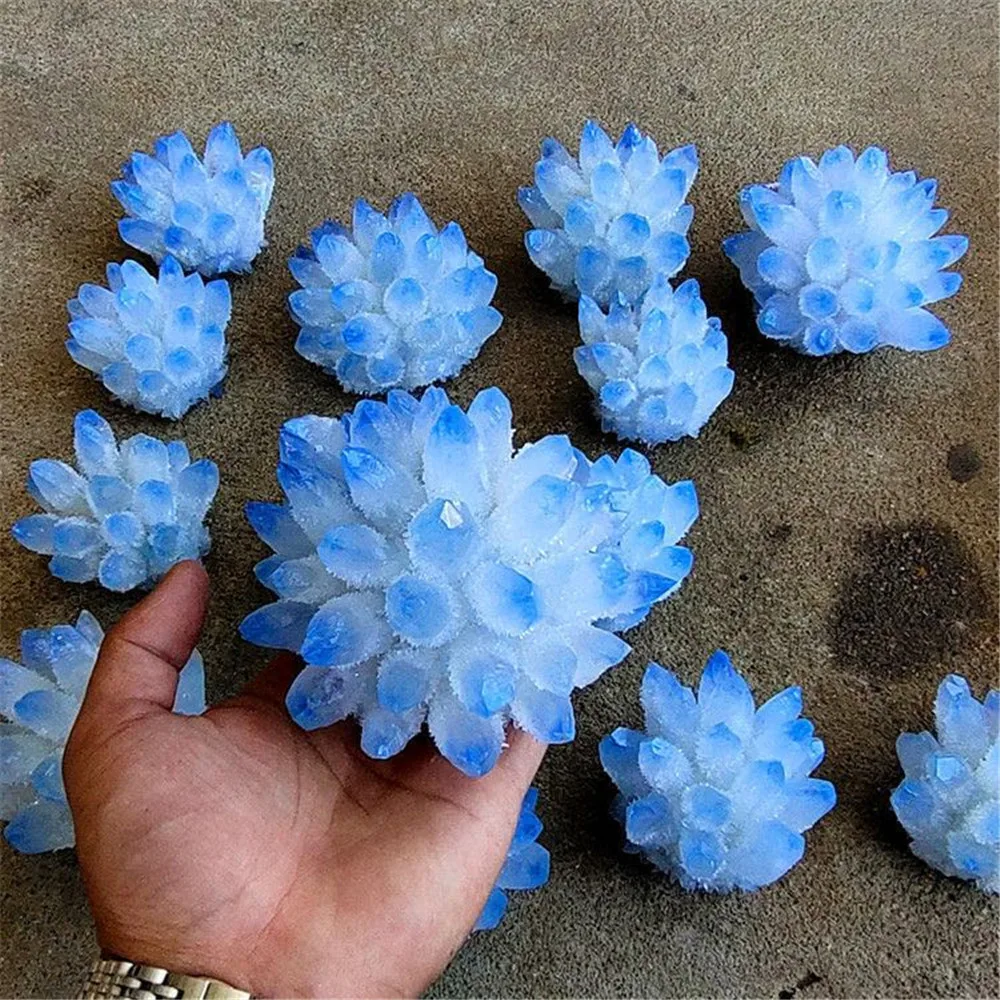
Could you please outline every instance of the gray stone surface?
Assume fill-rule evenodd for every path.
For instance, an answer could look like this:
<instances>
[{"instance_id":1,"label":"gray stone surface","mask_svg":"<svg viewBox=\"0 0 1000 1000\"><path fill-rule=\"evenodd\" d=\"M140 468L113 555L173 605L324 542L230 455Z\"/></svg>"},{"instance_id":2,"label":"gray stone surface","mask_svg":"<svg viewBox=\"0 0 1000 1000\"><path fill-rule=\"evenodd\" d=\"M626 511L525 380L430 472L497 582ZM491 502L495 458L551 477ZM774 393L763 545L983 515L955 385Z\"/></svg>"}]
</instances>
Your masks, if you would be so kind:
<instances>
[{"instance_id":1,"label":"gray stone surface","mask_svg":"<svg viewBox=\"0 0 1000 1000\"><path fill-rule=\"evenodd\" d=\"M123 258L107 183L128 152L179 126L199 141L217 119L232 118L244 142L265 141L275 153L278 182L268 225L271 244L250 277L235 280L231 371L223 398L190 412L180 427L194 451L217 459L224 477L213 515L213 597L204 649L213 696L233 690L264 658L237 638L236 623L264 597L250 573L262 550L240 513L247 498L275 498L276 429L301 412L340 413L350 402L335 384L294 353L284 260L307 228L328 214L343 218L358 194L383 205L401 189L416 189L438 221L456 218L499 276L504 328L450 388L463 404L482 386L497 383L511 396L521 441L565 431L591 456L618 445L598 432L571 358L576 322L527 263L514 191L527 177L544 133L572 142L588 114L617 129L633 118L665 145L697 141L701 156L690 268L730 336L737 388L699 440L660 448L651 457L662 476L697 480L704 513L690 536L697 568L680 593L633 633L632 658L578 698L580 738L550 752L539 779L554 876L546 889L517 901L502 929L468 943L433 990L437 996L997 996L996 905L963 884L941 878L910 856L885 800L898 775L892 748L898 730L928 725L934 689L946 670L966 672L980 693L997 672L997 14L990 0L846 2L448 3L6 2L1 5L3 338L2 493L5 526L32 507L20 484L31 457L70 454L72 414L93 405L122 432L168 430L162 422L123 411L64 353L64 303L83 280L99 280L106 260ZM841 803L810 835L806 860L782 882L753 896L692 897L619 853L595 746L603 731L637 719L637 683L648 658L674 665L690 681L716 645L730 650L760 696L798 680L829 753L820 773L837 783ZM956 230L971 235L964 290L939 310L954 330L954 345L936 354L807 360L763 343L718 241L739 224L735 194L743 183L773 178L785 157L843 142L885 144L897 165L937 177ZM27 859L2 848L2 996L71 996L92 953L91 928L72 853ZM130 600L52 580L41 562L3 537L3 654L14 654L20 628L63 621L86 605L109 624Z\"/></svg>"}]
</instances>

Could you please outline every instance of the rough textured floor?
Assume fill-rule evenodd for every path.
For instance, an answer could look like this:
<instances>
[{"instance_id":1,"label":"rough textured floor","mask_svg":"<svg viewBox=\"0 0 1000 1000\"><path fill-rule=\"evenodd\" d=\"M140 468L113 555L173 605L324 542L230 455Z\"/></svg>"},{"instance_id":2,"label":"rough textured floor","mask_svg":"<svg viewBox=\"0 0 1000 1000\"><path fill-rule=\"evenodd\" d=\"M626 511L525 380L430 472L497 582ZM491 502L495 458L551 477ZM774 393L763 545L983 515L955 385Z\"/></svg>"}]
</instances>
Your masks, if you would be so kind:
<instances>
[{"instance_id":1,"label":"rough textured floor","mask_svg":"<svg viewBox=\"0 0 1000 1000\"><path fill-rule=\"evenodd\" d=\"M31 457L70 455L72 414L96 406L122 432L167 432L165 423L123 411L63 350L66 299L123 255L107 184L128 152L179 126L199 141L217 119L232 118L244 142L269 144L279 177L268 224L271 245L249 277L235 280L226 395L191 412L179 427L195 452L216 458L224 476L212 520L214 593L204 650L213 696L232 691L264 658L237 637L236 623L265 597L250 575L262 548L240 514L247 498L275 498L276 429L301 412L339 413L351 402L332 381L294 353L285 259L305 230L328 214L343 218L358 194L379 204L412 187L439 221L457 218L498 277L502 330L450 388L464 405L479 388L496 382L511 396L521 441L565 431L591 456L618 445L598 431L571 357L576 321L527 263L514 190L530 176L540 138L549 132L571 143L588 114L617 130L632 118L666 146L694 140L702 153L689 269L730 335L736 390L699 440L660 448L651 457L663 477L696 479L704 514L690 536L697 567L682 591L632 634L633 656L578 698L579 739L550 753L538 780L554 878L544 890L516 902L502 929L469 942L432 991L438 996L997 996L996 905L965 885L940 877L910 856L886 800L899 775L892 748L898 730L927 726L936 683L947 670L966 672L981 695L997 668L997 18L992 1L796 2L416 3L42 2L7 0L0 7L4 180L2 200L3 527L32 508L21 483ZM717 645L729 649L761 697L798 680L829 753L820 773L837 784L841 803L809 836L806 859L786 880L754 896L690 896L617 851L617 831L605 817L611 791L595 756L600 733L637 718L637 684L648 658L672 664L690 681ZM885 144L897 166L937 177L953 230L971 235L964 290L939 308L955 336L943 352L809 360L769 346L756 334L748 303L718 243L740 223L735 194L743 183L774 178L785 157L843 142ZM31 859L2 847L2 995L71 996L92 953L91 928L72 852ZM64 586L3 534L3 654L14 654L20 628L64 621L86 605L108 624L131 602L96 589Z\"/></svg>"}]
</instances>

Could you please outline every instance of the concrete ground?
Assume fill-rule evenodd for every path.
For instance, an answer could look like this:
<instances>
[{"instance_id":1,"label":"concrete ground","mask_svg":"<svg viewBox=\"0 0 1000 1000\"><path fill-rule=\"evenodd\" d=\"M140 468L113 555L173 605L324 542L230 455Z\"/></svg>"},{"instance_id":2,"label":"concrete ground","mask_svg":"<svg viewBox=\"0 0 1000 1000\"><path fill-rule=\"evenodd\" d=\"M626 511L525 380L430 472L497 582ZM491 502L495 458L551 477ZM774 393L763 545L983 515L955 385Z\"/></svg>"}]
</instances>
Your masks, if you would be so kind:
<instances>
[{"instance_id":1,"label":"concrete ground","mask_svg":"<svg viewBox=\"0 0 1000 1000\"><path fill-rule=\"evenodd\" d=\"M997 903L915 861L886 803L899 774L892 747L898 731L928 726L935 687L948 670L965 673L981 695L997 673L997 16L994 2L930 0L740 3L721 0L584 3L187 2L147 3L5 0L0 9L3 120L2 341L6 359L2 414L3 526L33 508L21 485L30 458L70 455L72 414L96 406L123 433L174 429L122 409L64 353L65 302L83 280L100 280L106 260L125 257L107 184L129 152L178 127L200 141L215 121L232 118L245 144L268 143L277 159L277 188L268 221L269 246L250 276L233 281L232 363L224 397L193 410L178 428L196 452L218 460L223 482L212 514L214 595L203 648L213 697L234 690L265 658L238 638L235 625L265 597L250 575L262 549L240 513L247 498L274 498L277 427L301 412L339 413L352 403L335 383L294 353L285 259L308 228L328 215L343 218L359 194L382 206L400 190L415 189L439 222L457 218L498 277L503 329L449 388L464 405L480 387L497 383L511 396L521 441L565 431L591 456L620 446L599 432L571 358L576 322L526 260L515 188L529 178L540 138L550 133L573 145L583 118L594 115L616 131L632 118L666 146L695 141L702 155L689 269L729 334L737 387L699 440L657 448L650 457L665 479L694 478L704 513L689 537L697 567L681 591L631 634L632 657L577 698L579 738L550 752L538 779L554 877L545 889L516 901L501 929L470 941L433 989L434 996L998 996ZM649 658L673 665L690 682L715 646L728 648L760 697L797 680L829 753L820 774L836 783L841 802L809 835L806 859L781 883L752 896L691 896L617 850L618 833L606 816L611 790L595 757L599 735L637 717L637 683ZM885 145L895 165L939 178L950 231L970 234L963 291L938 309L955 334L952 346L934 354L806 359L764 343L719 241L740 225L736 194L744 183L774 178L784 158L841 143ZM2 996L71 996L95 948L73 853L19 857L2 846ZM14 655L20 628L66 621L85 605L110 624L131 602L94 588L63 585L3 534L3 654Z\"/></svg>"}]
</instances>

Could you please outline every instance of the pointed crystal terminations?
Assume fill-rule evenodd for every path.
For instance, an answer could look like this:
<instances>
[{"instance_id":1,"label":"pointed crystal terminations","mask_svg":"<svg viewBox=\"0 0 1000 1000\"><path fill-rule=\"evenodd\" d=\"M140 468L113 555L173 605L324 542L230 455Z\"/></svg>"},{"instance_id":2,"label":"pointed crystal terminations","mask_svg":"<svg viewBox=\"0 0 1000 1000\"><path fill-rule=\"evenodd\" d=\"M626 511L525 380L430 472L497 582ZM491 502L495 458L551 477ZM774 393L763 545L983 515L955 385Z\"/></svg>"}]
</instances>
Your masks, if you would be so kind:
<instances>
[{"instance_id":1,"label":"pointed crystal terminations","mask_svg":"<svg viewBox=\"0 0 1000 1000\"><path fill-rule=\"evenodd\" d=\"M536 840L544 827L535 812L538 798L538 789L530 788L523 799L518 820L505 862L484 907L472 929L478 931L495 929L504 917L508 904L507 891L533 890L547 883L550 871L550 852Z\"/></svg>"},{"instance_id":2,"label":"pointed crystal terminations","mask_svg":"<svg viewBox=\"0 0 1000 1000\"><path fill-rule=\"evenodd\" d=\"M688 279L673 290L668 280L659 274L636 308L630 307L619 294L606 315L590 296L580 296L579 322L583 345L573 351L577 369L593 390L603 429L621 437L654 445L688 436L695 437L732 388L735 374L727 365L728 342L718 319L708 317L697 280Z\"/></svg>"},{"instance_id":3,"label":"pointed crystal terminations","mask_svg":"<svg viewBox=\"0 0 1000 1000\"><path fill-rule=\"evenodd\" d=\"M491 304L497 285L496 276L486 269L482 258L469 249L462 229L455 221L438 230L412 192L398 196L384 216L361 198L355 203L351 228L329 220L310 234L310 246L299 247L288 266L301 288L289 294L289 309L301 328L295 350L337 377L345 389L364 395L380 394L391 388L411 389L449 378L479 353L484 342L497 331L503 318Z\"/></svg>"},{"instance_id":4,"label":"pointed crystal terminations","mask_svg":"<svg viewBox=\"0 0 1000 1000\"><path fill-rule=\"evenodd\" d=\"M630 647L613 633L642 621L652 605L676 590L691 568L692 554L678 543L698 514L693 483L666 484L650 472L649 461L632 450L591 462L563 436L551 436L513 451L510 402L498 388L481 391L465 412L436 387L417 397L392 389L384 403L365 399L340 421L312 415L288 421L281 432L278 477L286 502L248 504L248 519L274 553L256 567L257 578L279 598L245 618L240 632L253 643L300 652L307 665L288 692L287 706L298 723L309 730L355 715L362 723L361 747L368 755L382 759L397 754L426 723L441 753L464 773L479 777L492 769L502 751L505 724L510 720L545 743L568 743L576 733L570 695L622 660Z\"/></svg>"},{"instance_id":5,"label":"pointed crystal terminations","mask_svg":"<svg viewBox=\"0 0 1000 1000\"><path fill-rule=\"evenodd\" d=\"M659 273L669 278L682 269L691 251L686 236L693 217L693 207L685 202L699 167L694 145L677 148L661 157L654 141L630 123L615 144L595 121L587 121L581 133L579 156L574 158L555 138L545 138L535 167L534 184L520 189L517 200L534 227L524 235L529 258L550 278L551 286L570 300L584 294L606 308L620 294L627 303L635 303Z\"/></svg>"},{"instance_id":6,"label":"pointed crystal terminations","mask_svg":"<svg viewBox=\"0 0 1000 1000\"><path fill-rule=\"evenodd\" d=\"M244 155L234 129L228 121L216 125L207 137L203 159L195 153L188 138L180 131L155 140L153 156L136 151L123 166L121 178L111 183L111 190L128 215L117 224L122 241L150 255L158 264L171 254L187 271L195 270L208 277L227 272L246 272L265 243L264 222L274 186L273 160L270 151L261 145Z\"/></svg>"},{"instance_id":7,"label":"pointed crystal terminations","mask_svg":"<svg viewBox=\"0 0 1000 1000\"><path fill-rule=\"evenodd\" d=\"M953 674L945 677L938 689L935 705L936 736L928 732L900 734L895 747L905 776L890 798L893 810L910 837L912 853L943 874L973 882L981 891L1000 894L1000 691L992 688L981 702L974 697L965 678Z\"/></svg>"},{"instance_id":8,"label":"pointed crystal terminations","mask_svg":"<svg viewBox=\"0 0 1000 1000\"><path fill-rule=\"evenodd\" d=\"M914 171L892 173L885 150L872 146L856 157L846 145L825 151L817 164L805 155L787 161L775 185L752 185L741 191L740 204L749 230L726 238L722 248L739 269L742 281L756 298L758 327L764 335L812 356L844 352L865 353L885 344L918 352L942 347L951 339L949 330L926 306L956 294L963 280L960 274L945 270L967 252L968 238L957 235L935 236L948 220L948 211L933 207L938 183L930 179L918 181Z\"/></svg>"},{"instance_id":9,"label":"pointed crystal terminations","mask_svg":"<svg viewBox=\"0 0 1000 1000\"><path fill-rule=\"evenodd\" d=\"M802 858L806 844L802 834L836 804L834 785L808 776L822 759L825 750L810 721L801 717L802 693L798 686L785 689L756 709L749 687L721 650L708 660L696 693L681 684L673 673L651 662L642 681L641 700L645 715L646 732L618 728L600 742L600 761L620 791L614 808L625 829L626 850L639 852L689 890L721 892L756 889L779 879Z\"/></svg>"},{"instance_id":10,"label":"pointed crystal terminations","mask_svg":"<svg viewBox=\"0 0 1000 1000\"><path fill-rule=\"evenodd\" d=\"M173 565L185 559L198 559L209 551L210 537L203 522L219 485L217 464L205 458L192 462L184 441L165 442L141 433L118 443L109 424L92 409L79 412L74 421L74 439L78 470L55 458L32 461L27 479L27 491L46 511L21 518L10 530L15 540L30 550L50 557L49 568L53 575L67 582L82 583L96 579L107 589L122 592L154 583Z\"/></svg>"},{"instance_id":11,"label":"pointed crystal terminations","mask_svg":"<svg viewBox=\"0 0 1000 1000\"><path fill-rule=\"evenodd\" d=\"M0 713L6 720L0 733L0 820L5 821L4 837L16 851L32 854L73 846L76 839L62 778L62 755L97 659L104 633L95 617L83 610L75 624L24 630L21 635L21 664L0 657ZM180 672L174 710L180 714L201 714L205 709L204 664L197 649Z\"/></svg>"},{"instance_id":12,"label":"pointed crystal terminations","mask_svg":"<svg viewBox=\"0 0 1000 1000\"><path fill-rule=\"evenodd\" d=\"M227 346L225 336L231 308L229 284L222 278L205 284L197 273L185 276L177 259L165 256L156 278L135 261L107 264L108 287L85 283L68 304L70 337L66 346L74 361L98 375L113 396L139 410L172 419L181 418L194 404L220 391L226 371Z\"/></svg>"}]
</instances>

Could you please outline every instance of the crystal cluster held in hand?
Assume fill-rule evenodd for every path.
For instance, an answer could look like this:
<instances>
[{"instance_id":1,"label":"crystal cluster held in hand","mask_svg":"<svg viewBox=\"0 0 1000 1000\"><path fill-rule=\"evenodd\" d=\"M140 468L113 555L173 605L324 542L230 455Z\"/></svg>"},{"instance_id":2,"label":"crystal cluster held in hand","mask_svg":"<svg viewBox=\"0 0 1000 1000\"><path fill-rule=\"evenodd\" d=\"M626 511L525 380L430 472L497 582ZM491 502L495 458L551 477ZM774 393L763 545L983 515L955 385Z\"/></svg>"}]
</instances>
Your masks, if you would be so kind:
<instances>
[{"instance_id":1,"label":"crystal cluster held in hand","mask_svg":"<svg viewBox=\"0 0 1000 1000\"><path fill-rule=\"evenodd\" d=\"M506 892L513 890L532 890L545 884L549 880L550 858L548 850L536 841L543 827L535 811L538 797L538 790L531 787L523 799L516 828L502 869L473 930L493 930L501 921L506 911L508 903Z\"/></svg>"},{"instance_id":2,"label":"crystal cluster held in hand","mask_svg":"<svg viewBox=\"0 0 1000 1000\"><path fill-rule=\"evenodd\" d=\"M1000 894L1000 690L990 690L982 702L974 697L965 678L948 674L939 687L935 704L936 736L928 732L900 734L896 747L905 776L890 798L894 811L911 838L912 853L944 874L974 882L983 891Z\"/></svg>"},{"instance_id":3,"label":"crystal cluster held in hand","mask_svg":"<svg viewBox=\"0 0 1000 1000\"><path fill-rule=\"evenodd\" d=\"M823 758L824 748L809 720L800 717L803 696L799 687L788 687L755 710L753 695L724 652L718 651L707 661L696 695L665 668L650 663L642 683L641 700L645 715L646 733L619 727L599 744L602 765L620 790L616 808L624 825L628 849L642 853L687 889L712 891L753 890L779 879L802 858L806 844L802 834L833 807L836 797L832 784L808 776Z\"/></svg>"},{"instance_id":4,"label":"crystal cluster held in hand","mask_svg":"<svg viewBox=\"0 0 1000 1000\"><path fill-rule=\"evenodd\" d=\"M653 445L687 436L694 437L733 387L734 374L727 364L728 343L717 318L709 318L696 279L687 279L674 291L666 278L660 275L643 297L640 306L632 308L618 295L607 314L588 296L580 297L579 324L584 345L573 351L577 369L594 392L603 430Z\"/></svg>"},{"instance_id":5,"label":"crystal cluster held in hand","mask_svg":"<svg viewBox=\"0 0 1000 1000\"><path fill-rule=\"evenodd\" d=\"M121 401L145 412L173 419L181 417L192 405L219 390L226 371L226 329L232 305L228 283L221 278L205 284L197 273L186 276L175 257L164 257L157 279L135 261L107 265L108 288L93 284L83 284L68 305L70 337L66 347L75 361L100 376L106 388Z\"/></svg>"},{"instance_id":6,"label":"crystal cluster held in hand","mask_svg":"<svg viewBox=\"0 0 1000 1000\"><path fill-rule=\"evenodd\" d=\"M683 267L691 251L686 236L693 217L693 206L684 202L698 170L697 150L690 144L660 156L655 142L630 123L615 144L594 120L583 126L578 159L572 156L556 139L546 138L535 167L534 184L520 189L518 201L534 227L524 237L529 258L549 277L552 287L568 298L586 295L607 307L619 292L629 303L637 301L659 273L670 278Z\"/></svg>"},{"instance_id":7,"label":"crystal cluster held in hand","mask_svg":"<svg viewBox=\"0 0 1000 1000\"><path fill-rule=\"evenodd\" d=\"M21 664L0 657L0 714L9 720L0 731L0 819L7 822L3 835L11 846L24 853L36 853L74 846L74 830L62 778L62 758L65 745L81 704L104 636L95 616L83 610L75 624L24 630L21 636ZM200 654L196 650L180 673L173 711L188 715L200 714L205 710L204 669Z\"/></svg>"},{"instance_id":8,"label":"crystal cluster held in hand","mask_svg":"<svg viewBox=\"0 0 1000 1000\"><path fill-rule=\"evenodd\" d=\"M964 255L969 244L965 235L934 236L948 220L948 211L933 207L938 183L930 179L918 182L913 172L891 172L885 150L871 146L856 158L848 147L840 146L823 154L818 165L805 155L787 161L775 185L751 185L741 193L741 207L750 230L727 238L723 248L739 269L742 281L756 297L760 332L809 355L826 355L843 351L863 353L885 344L909 350L931 350L945 345L951 337L947 328L926 306L955 294L963 281L960 274L944 270Z\"/></svg>"},{"instance_id":9,"label":"crystal cluster held in hand","mask_svg":"<svg viewBox=\"0 0 1000 1000\"><path fill-rule=\"evenodd\" d=\"M362 749L372 757L386 758L400 751L425 723L443 755L468 775L483 776L497 763L509 719L541 741L558 744L573 739L575 727L570 694L621 660L630 648L611 630L628 628L679 586L691 567L691 552L676 544L697 516L697 499L690 481L668 486L651 472L648 461L633 451L591 462L563 436L550 436L513 452L509 400L496 387L479 393L466 412L433 387L419 399L397 389L384 402L362 401L342 420L311 416L290 420L281 431L278 477L287 502L249 504L248 519L275 554L257 566L257 576L279 599L248 616L240 630L249 641L299 652L307 665L288 692L287 707L301 726L315 729L354 714L362 723Z\"/></svg>"},{"instance_id":10,"label":"crystal cluster held in hand","mask_svg":"<svg viewBox=\"0 0 1000 1000\"><path fill-rule=\"evenodd\" d=\"M48 565L53 575L68 582L81 583L96 579L107 589L124 592L156 581L179 561L199 558L209 550L210 538L203 521L218 488L219 476L216 464L206 458L193 462L183 441L165 442L141 433L118 444L109 424L92 409L78 413L74 422L74 441L79 471L56 459L40 459L31 463L26 489L46 513L28 515L14 524L11 535L28 549L52 557Z\"/></svg>"},{"instance_id":11,"label":"crystal cluster held in hand","mask_svg":"<svg viewBox=\"0 0 1000 1000\"><path fill-rule=\"evenodd\" d=\"M272 196L274 175L272 155L266 147L257 147L244 156L232 125L226 121L214 127L207 138L203 160L197 156L183 131L156 139L153 156L136 151L122 167L122 178L111 183L111 190L128 215L117 225L123 241L161 262L168 254L174 256L186 270L197 270L207 277L226 272L246 272L264 244L264 219Z\"/></svg>"},{"instance_id":12,"label":"crystal cluster held in hand","mask_svg":"<svg viewBox=\"0 0 1000 1000\"><path fill-rule=\"evenodd\" d=\"M469 249L462 228L453 221L438 231L415 195L407 193L396 199L385 216L361 198L355 204L351 228L330 220L312 232L309 247L300 247L288 264L301 288L289 296L290 311L301 327L295 350L336 376L346 389L361 394L377 394L393 387L411 389L453 376L478 353L484 342L500 327L502 316L490 303L497 287L496 277L484 267L483 259Z\"/></svg>"}]
</instances>

